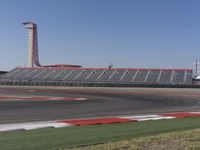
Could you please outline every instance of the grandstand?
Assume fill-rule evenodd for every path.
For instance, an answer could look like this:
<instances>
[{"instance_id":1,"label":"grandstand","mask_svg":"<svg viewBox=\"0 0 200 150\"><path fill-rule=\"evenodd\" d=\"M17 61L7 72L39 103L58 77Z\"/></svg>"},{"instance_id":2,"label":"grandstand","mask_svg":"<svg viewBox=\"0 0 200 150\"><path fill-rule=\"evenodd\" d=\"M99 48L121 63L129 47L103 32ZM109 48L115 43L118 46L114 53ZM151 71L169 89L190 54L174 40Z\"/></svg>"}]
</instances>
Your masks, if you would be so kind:
<instances>
[{"instance_id":1,"label":"grandstand","mask_svg":"<svg viewBox=\"0 0 200 150\"><path fill-rule=\"evenodd\" d=\"M0 79L1 77L1 76L5 74L6 73L8 72L6 71L0 71Z\"/></svg>"},{"instance_id":2,"label":"grandstand","mask_svg":"<svg viewBox=\"0 0 200 150\"><path fill-rule=\"evenodd\" d=\"M2 84L6 84L10 83L14 84L27 85L31 84L34 85L48 85L54 83L53 85L76 85L76 84L80 85L84 84L93 85L108 85L112 84L113 86L122 85L132 86L135 85L153 85L151 84L158 85L192 85L192 69L152 69L130 68L110 68L112 69L106 68L74 68L68 67L70 68L40 67L18 67L3 75L0 80Z\"/></svg>"},{"instance_id":3,"label":"grandstand","mask_svg":"<svg viewBox=\"0 0 200 150\"><path fill-rule=\"evenodd\" d=\"M153 69L131 68L114 68L110 67L106 68L83 68L79 65L58 64L52 65L41 65L39 62L38 41L37 32L37 25L31 21L23 23L28 31L28 62L27 67L18 67L5 74L2 75L0 79L0 84L23 85L52 85L75 86L151 86L177 86L192 85L192 69Z\"/></svg>"}]
</instances>

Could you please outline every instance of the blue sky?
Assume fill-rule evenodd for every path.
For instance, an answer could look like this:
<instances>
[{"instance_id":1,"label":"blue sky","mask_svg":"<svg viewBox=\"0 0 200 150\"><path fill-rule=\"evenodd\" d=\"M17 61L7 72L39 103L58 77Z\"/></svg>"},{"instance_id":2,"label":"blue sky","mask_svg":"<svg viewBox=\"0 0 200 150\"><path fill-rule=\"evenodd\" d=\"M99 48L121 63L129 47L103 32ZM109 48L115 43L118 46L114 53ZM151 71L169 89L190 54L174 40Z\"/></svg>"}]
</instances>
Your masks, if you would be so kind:
<instances>
[{"instance_id":1,"label":"blue sky","mask_svg":"<svg viewBox=\"0 0 200 150\"><path fill-rule=\"evenodd\" d=\"M154 68L193 68L193 62L196 57L200 59L200 0L47 0L0 0L0 70L10 70L17 66L25 66L27 63L27 32L21 23L25 21L34 21L38 26L40 63L44 65L53 64L79 64L85 67L107 67L110 62L116 67L131 67Z\"/></svg>"}]
</instances>

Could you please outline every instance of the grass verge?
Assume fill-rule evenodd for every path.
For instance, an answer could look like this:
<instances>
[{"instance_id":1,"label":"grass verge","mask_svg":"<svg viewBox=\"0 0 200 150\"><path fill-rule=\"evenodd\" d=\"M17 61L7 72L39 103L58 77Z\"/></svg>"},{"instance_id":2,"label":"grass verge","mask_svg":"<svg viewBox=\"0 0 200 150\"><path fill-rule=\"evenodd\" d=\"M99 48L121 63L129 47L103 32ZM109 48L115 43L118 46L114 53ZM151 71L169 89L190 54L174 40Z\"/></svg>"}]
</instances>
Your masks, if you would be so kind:
<instances>
[{"instance_id":1,"label":"grass verge","mask_svg":"<svg viewBox=\"0 0 200 150\"><path fill-rule=\"evenodd\" d=\"M72 150L195 150L200 149L200 129L192 129L194 130L185 131L181 131L170 133L165 133L154 136L151 136L136 138L130 140L126 140L117 142L111 142L104 144L94 145L82 147L75 148L69 149Z\"/></svg>"},{"instance_id":2,"label":"grass verge","mask_svg":"<svg viewBox=\"0 0 200 150\"><path fill-rule=\"evenodd\" d=\"M174 119L166 120L150 121L131 123L123 123L104 125L87 126L77 127L73 127L53 129L52 128L46 129L41 129L29 131L25 131L5 132L0 133L0 149L5 150L28 150L26 149L33 150L51 150L64 149L72 147L91 145L95 144L111 142L119 141L124 140L128 140L133 138L137 138L141 137L154 135L169 132L180 131L200 128L200 117L193 117L195 118Z\"/></svg>"}]
</instances>

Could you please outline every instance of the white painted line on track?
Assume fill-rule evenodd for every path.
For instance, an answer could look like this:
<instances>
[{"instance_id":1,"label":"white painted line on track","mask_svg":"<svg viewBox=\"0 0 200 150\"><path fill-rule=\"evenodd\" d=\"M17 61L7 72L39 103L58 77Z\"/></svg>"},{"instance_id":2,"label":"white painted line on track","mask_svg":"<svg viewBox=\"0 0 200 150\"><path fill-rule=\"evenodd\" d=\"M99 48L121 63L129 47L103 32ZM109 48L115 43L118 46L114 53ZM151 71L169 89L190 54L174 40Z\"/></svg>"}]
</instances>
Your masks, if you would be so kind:
<instances>
[{"instance_id":1,"label":"white painted line on track","mask_svg":"<svg viewBox=\"0 0 200 150\"><path fill-rule=\"evenodd\" d=\"M68 101L72 101L76 100L74 101L88 100L87 98L81 98L67 97L45 97L47 96L37 97L23 96L18 97L10 96L3 96L1 97L0 95L0 100L24 100L22 101L27 100L53 100L51 101L56 100L54 101L59 100Z\"/></svg>"},{"instance_id":2,"label":"white painted line on track","mask_svg":"<svg viewBox=\"0 0 200 150\"><path fill-rule=\"evenodd\" d=\"M89 100L86 98L80 98L66 97L47 97L46 100L67 100L71 101L74 100L78 101L85 100Z\"/></svg>"},{"instance_id":3,"label":"white painted line on track","mask_svg":"<svg viewBox=\"0 0 200 150\"><path fill-rule=\"evenodd\" d=\"M89 100L86 98L76 98L76 100Z\"/></svg>"},{"instance_id":4,"label":"white painted line on track","mask_svg":"<svg viewBox=\"0 0 200 150\"><path fill-rule=\"evenodd\" d=\"M36 92L36 90L29 90L29 92Z\"/></svg>"}]
</instances>

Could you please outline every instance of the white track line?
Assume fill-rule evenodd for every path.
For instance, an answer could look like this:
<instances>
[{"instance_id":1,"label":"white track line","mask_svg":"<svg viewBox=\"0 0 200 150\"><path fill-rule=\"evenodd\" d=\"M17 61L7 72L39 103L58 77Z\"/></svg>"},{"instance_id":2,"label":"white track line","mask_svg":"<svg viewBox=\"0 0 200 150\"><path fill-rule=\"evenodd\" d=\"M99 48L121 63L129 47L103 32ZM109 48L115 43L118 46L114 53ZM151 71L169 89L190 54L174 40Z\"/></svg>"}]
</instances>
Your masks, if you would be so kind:
<instances>
[{"instance_id":1,"label":"white track line","mask_svg":"<svg viewBox=\"0 0 200 150\"><path fill-rule=\"evenodd\" d=\"M81 100L79 101L84 100L89 100L86 98L76 98L76 100Z\"/></svg>"},{"instance_id":2,"label":"white track line","mask_svg":"<svg viewBox=\"0 0 200 150\"><path fill-rule=\"evenodd\" d=\"M36 92L36 90L29 90L29 92Z\"/></svg>"}]
</instances>

